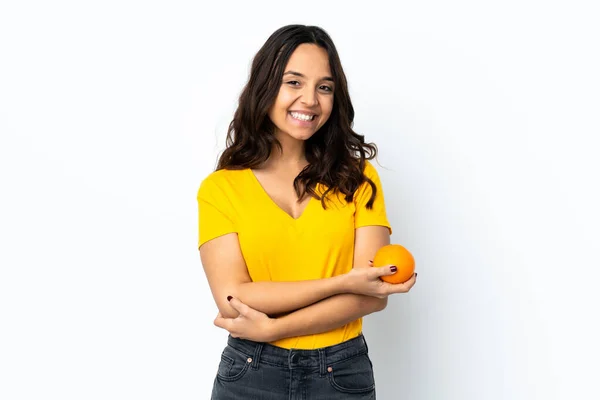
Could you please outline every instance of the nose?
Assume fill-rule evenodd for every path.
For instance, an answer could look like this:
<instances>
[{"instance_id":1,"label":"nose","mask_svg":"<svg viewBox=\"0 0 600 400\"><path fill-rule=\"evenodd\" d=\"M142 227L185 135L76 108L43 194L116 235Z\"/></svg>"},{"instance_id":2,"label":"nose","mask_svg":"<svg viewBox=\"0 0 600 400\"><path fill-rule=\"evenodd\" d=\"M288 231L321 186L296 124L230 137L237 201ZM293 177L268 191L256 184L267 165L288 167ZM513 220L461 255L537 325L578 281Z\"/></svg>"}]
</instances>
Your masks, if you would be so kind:
<instances>
[{"instance_id":1,"label":"nose","mask_svg":"<svg viewBox=\"0 0 600 400\"><path fill-rule=\"evenodd\" d=\"M306 88L302 94L302 97L301 102L307 106L310 107L315 106L319 103L318 102L317 96L315 90L314 90L310 88Z\"/></svg>"}]
</instances>

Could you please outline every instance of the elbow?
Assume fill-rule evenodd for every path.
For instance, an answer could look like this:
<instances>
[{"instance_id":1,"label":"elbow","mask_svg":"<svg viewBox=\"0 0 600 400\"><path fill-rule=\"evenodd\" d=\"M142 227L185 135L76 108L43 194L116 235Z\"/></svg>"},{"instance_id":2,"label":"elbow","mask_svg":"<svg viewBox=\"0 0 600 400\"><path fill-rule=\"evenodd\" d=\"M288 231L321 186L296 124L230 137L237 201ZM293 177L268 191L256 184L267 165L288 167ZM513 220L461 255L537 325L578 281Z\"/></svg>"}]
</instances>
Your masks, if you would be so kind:
<instances>
[{"instance_id":1,"label":"elbow","mask_svg":"<svg viewBox=\"0 0 600 400\"><path fill-rule=\"evenodd\" d=\"M363 296L360 300L361 307L365 315L366 315L384 310L386 308L388 300L387 298L379 298L368 296Z\"/></svg>"},{"instance_id":2,"label":"elbow","mask_svg":"<svg viewBox=\"0 0 600 400\"><path fill-rule=\"evenodd\" d=\"M231 305L229 301L231 295L239 299L238 295L237 297L238 291L235 286L231 286L221 291L218 296L213 296L220 315L225 318L235 318L239 316L239 312L234 308Z\"/></svg>"},{"instance_id":3,"label":"elbow","mask_svg":"<svg viewBox=\"0 0 600 400\"><path fill-rule=\"evenodd\" d=\"M375 311L376 312L382 311L387 307L388 301L388 297L386 297L382 299L378 298L377 297L374 305Z\"/></svg>"}]
</instances>

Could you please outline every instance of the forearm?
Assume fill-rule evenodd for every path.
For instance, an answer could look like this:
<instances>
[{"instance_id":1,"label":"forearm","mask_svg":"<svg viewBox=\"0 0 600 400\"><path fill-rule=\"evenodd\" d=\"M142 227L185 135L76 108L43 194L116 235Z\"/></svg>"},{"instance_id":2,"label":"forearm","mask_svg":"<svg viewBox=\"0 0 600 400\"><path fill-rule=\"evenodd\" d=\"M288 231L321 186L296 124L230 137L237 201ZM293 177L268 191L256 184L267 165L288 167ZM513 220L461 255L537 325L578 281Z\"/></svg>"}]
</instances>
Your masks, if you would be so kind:
<instances>
[{"instance_id":1,"label":"forearm","mask_svg":"<svg viewBox=\"0 0 600 400\"><path fill-rule=\"evenodd\" d=\"M332 296L347 292L347 287L346 280L343 275L334 277L312 280L283 282L263 281L242 283L231 288L229 295L236 297L249 306L268 315L274 315L298 310L311 305ZM234 312L233 308L229 308ZM234 315L238 315L236 311Z\"/></svg>"},{"instance_id":2,"label":"forearm","mask_svg":"<svg viewBox=\"0 0 600 400\"><path fill-rule=\"evenodd\" d=\"M357 319L372 313L383 310L387 304L387 298L382 299L374 297L347 293L337 295L326 299L314 304L281 317L277 318L273 326L273 340L277 340L289 337L299 336L322 333L338 328Z\"/></svg>"}]
</instances>

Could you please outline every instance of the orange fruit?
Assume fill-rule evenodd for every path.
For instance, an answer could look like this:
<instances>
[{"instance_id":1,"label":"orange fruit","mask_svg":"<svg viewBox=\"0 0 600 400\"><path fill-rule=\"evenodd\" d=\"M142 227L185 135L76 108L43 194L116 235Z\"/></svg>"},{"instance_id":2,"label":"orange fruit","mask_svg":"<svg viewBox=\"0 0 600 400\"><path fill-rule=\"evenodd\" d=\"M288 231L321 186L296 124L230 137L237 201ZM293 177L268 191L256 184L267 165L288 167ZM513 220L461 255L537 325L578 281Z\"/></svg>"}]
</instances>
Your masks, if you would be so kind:
<instances>
[{"instance_id":1,"label":"orange fruit","mask_svg":"<svg viewBox=\"0 0 600 400\"><path fill-rule=\"evenodd\" d=\"M413 255L404 247L398 244L391 244L382 247L378 250L373 260L373 267L382 267L392 265L397 266L397 271L392 275L381 276L381 279L392 284L403 283L410 279L414 273L415 269L415 263Z\"/></svg>"}]
</instances>

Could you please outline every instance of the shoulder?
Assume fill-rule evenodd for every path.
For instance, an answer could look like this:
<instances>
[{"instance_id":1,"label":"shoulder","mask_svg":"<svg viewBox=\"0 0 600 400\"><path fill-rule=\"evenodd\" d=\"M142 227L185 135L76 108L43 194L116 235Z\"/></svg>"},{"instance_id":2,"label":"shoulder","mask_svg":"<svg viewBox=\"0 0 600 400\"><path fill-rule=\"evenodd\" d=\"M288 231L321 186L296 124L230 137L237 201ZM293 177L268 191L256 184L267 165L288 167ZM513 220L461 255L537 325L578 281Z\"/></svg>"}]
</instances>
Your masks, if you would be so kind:
<instances>
[{"instance_id":1,"label":"shoulder","mask_svg":"<svg viewBox=\"0 0 600 400\"><path fill-rule=\"evenodd\" d=\"M367 177L376 176L378 175L377 169L374 166L369 160L365 160L365 167L363 172Z\"/></svg>"},{"instance_id":2,"label":"shoulder","mask_svg":"<svg viewBox=\"0 0 600 400\"><path fill-rule=\"evenodd\" d=\"M242 178L247 171L247 169L235 169L237 170L229 169L221 169L211 173L205 177L202 181L202 183L209 182L207 183L221 184L234 183Z\"/></svg>"},{"instance_id":3,"label":"shoulder","mask_svg":"<svg viewBox=\"0 0 600 400\"><path fill-rule=\"evenodd\" d=\"M378 170L372 162L368 160L365 160L365 166L363 172L364 176L372 181L377 185L379 185L380 179L379 173Z\"/></svg>"},{"instance_id":4,"label":"shoulder","mask_svg":"<svg viewBox=\"0 0 600 400\"><path fill-rule=\"evenodd\" d=\"M377 169L372 161L366 160L365 161L364 167L363 171L364 179L358 188L356 193L363 193L370 194L374 190L378 192L381 190L381 180Z\"/></svg>"},{"instance_id":5,"label":"shoulder","mask_svg":"<svg viewBox=\"0 0 600 400\"><path fill-rule=\"evenodd\" d=\"M225 194L233 189L240 186L244 181L248 171L246 169L234 170L222 169L213 172L206 176L201 182L198 191L198 197L207 196L213 197L221 194Z\"/></svg>"}]
</instances>

